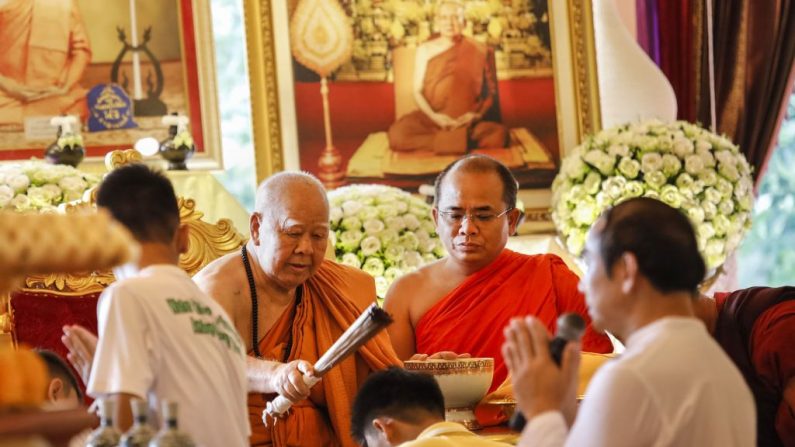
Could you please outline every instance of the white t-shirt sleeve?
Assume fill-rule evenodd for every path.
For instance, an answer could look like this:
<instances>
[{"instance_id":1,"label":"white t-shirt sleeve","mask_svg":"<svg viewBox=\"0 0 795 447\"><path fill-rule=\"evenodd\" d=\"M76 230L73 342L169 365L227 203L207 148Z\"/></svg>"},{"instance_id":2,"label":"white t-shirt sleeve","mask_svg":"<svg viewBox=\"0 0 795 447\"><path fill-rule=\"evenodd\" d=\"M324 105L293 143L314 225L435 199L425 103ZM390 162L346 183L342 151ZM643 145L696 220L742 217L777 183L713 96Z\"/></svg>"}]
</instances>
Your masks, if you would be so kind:
<instances>
[{"instance_id":1,"label":"white t-shirt sleeve","mask_svg":"<svg viewBox=\"0 0 795 447\"><path fill-rule=\"evenodd\" d=\"M102 295L98 304L98 319L99 339L93 362L87 389L88 393L95 398L104 394L127 393L145 398L154 379L150 334L142 306L135 296L123 287L109 287Z\"/></svg>"},{"instance_id":2,"label":"white t-shirt sleeve","mask_svg":"<svg viewBox=\"0 0 795 447\"><path fill-rule=\"evenodd\" d=\"M653 445L661 430L662 423L659 408L652 391L634 371L617 364L609 364L597 372L588 388L566 443L567 446L591 446L632 447L642 445Z\"/></svg>"},{"instance_id":3,"label":"white t-shirt sleeve","mask_svg":"<svg viewBox=\"0 0 795 447\"><path fill-rule=\"evenodd\" d=\"M555 411L548 411L537 416L531 419L527 424L521 435L518 445L524 447L562 447L566 441L566 437L568 429L562 413Z\"/></svg>"}]
</instances>

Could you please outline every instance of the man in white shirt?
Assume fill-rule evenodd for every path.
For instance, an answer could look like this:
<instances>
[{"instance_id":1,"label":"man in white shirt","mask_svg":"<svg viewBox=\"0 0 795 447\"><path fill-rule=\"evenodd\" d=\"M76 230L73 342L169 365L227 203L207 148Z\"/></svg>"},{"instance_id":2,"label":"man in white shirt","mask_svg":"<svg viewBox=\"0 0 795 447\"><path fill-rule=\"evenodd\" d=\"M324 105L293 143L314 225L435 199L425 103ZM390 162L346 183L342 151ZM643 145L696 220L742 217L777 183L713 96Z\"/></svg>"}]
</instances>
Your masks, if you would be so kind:
<instances>
[{"instance_id":1,"label":"man in white shirt","mask_svg":"<svg viewBox=\"0 0 795 447\"><path fill-rule=\"evenodd\" d=\"M135 262L114 270L117 281L104 291L98 303L98 339L87 386L88 393L95 398L114 399L116 403L114 421L121 431L128 429L132 423L130 404L131 398L148 398L151 411L158 415L163 400L179 403L179 427L201 446L247 446L250 431L246 404L245 347L223 308L200 290L187 273L178 267L179 255L188 249L188 227L180 224L176 197L169 179L143 165L131 165L117 169L106 176L98 191L97 205L107 210L131 232L141 247L140 258ZM83 341L74 338L86 331L66 327L65 342L70 349L70 361L81 356L75 348Z\"/></svg>"},{"instance_id":2,"label":"man in white shirt","mask_svg":"<svg viewBox=\"0 0 795 447\"><path fill-rule=\"evenodd\" d=\"M751 446L755 444L755 414L752 396L740 373L707 331L703 323L694 317L693 308L697 288L706 273L693 230L684 214L656 200L639 198L624 202L605 212L589 231L584 256L588 269L580 284L595 326L610 331L625 343L626 349L620 357L602 367L593 378L575 420L573 411L579 355L577 343L571 343L566 347L560 369L550 358L546 328L535 319L515 320L506 329L503 353L512 376L518 406L529 421L522 434L519 446ZM566 424L573 419L571 430Z\"/></svg>"}]
</instances>

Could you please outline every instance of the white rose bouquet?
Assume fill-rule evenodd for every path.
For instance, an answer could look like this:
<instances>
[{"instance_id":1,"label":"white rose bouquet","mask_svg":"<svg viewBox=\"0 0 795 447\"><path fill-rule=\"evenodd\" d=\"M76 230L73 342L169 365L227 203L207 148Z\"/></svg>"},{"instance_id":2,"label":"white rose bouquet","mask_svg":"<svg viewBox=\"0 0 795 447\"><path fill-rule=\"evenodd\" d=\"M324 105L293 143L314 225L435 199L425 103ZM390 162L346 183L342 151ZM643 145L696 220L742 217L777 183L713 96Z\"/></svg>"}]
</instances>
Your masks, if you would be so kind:
<instances>
[{"instance_id":1,"label":"white rose bouquet","mask_svg":"<svg viewBox=\"0 0 795 447\"><path fill-rule=\"evenodd\" d=\"M0 165L0 209L8 209L18 211L37 211L41 212L54 211L60 204L81 199L85 191L97 184L101 179L97 176L84 173L68 165L56 165L35 161L23 162L25 163Z\"/></svg>"},{"instance_id":2,"label":"white rose bouquet","mask_svg":"<svg viewBox=\"0 0 795 447\"><path fill-rule=\"evenodd\" d=\"M394 279L423 265L443 257L446 253L435 231L435 226L431 217L431 207L422 200L396 188L378 185L353 185L329 191L331 236L335 247L336 261L361 269L375 277L377 296L382 300Z\"/></svg>"},{"instance_id":3,"label":"white rose bouquet","mask_svg":"<svg viewBox=\"0 0 795 447\"><path fill-rule=\"evenodd\" d=\"M738 245L750 224L753 196L752 170L739 148L726 138L687 122L679 121L668 124L654 120L610 128L589 137L562 161L561 169L552 186L552 218L568 250L576 256L582 252L587 231L602 211L613 205L634 197L653 197L681 210L689 217L695 228L700 250L709 269L718 268Z\"/></svg>"}]
</instances>

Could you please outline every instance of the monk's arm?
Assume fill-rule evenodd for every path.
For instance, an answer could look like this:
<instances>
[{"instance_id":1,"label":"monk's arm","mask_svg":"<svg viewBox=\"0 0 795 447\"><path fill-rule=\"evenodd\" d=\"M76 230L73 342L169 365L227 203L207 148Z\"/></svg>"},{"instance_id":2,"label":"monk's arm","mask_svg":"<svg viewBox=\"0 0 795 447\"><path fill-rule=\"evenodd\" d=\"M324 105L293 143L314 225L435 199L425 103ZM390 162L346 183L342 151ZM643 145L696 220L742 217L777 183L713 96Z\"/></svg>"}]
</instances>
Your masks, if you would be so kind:
<instances>
[{"instance_id":1,"label":"monk's arm","mask_svg":"<svg viewBox=\"0 0 795 447\"><path fill-rule=\"evenodd\" d=\"M415 354L416 350L414 330L410 317L409 308L409 303L412 295L410 293L410 284L406 284L405 277L395 280L387 293L384 303L384 309L392 315L394 322L386 328L394 349L399 359L404 361L410 359Z\"/></svg>"}]
</instances>

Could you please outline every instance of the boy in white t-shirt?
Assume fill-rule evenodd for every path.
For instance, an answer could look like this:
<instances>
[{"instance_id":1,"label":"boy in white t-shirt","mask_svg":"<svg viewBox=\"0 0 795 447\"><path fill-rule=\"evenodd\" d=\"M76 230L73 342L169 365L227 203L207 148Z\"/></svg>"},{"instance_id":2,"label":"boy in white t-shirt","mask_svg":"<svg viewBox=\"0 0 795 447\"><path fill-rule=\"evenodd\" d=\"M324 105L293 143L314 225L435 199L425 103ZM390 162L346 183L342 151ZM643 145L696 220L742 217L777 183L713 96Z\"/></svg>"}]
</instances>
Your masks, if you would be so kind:
<instances>
[{"instance_id":1,"label":"boy in white t-shirt","mask_svg":"<svg viewBox=\"0 0 795 447\"><path fill-rule=\"evenodd\" d=\"M178 267L179 255L188 249L188 227L180 223L176 197L170 181L163 174L139 164L120 168L108 174L100 186L97 197L97 205L108 210L114 218L128 228L141 246L140 258L136 262L114 269L117 281L104 291L98 303L99 336L87 386L88 393L95 398L111 398L116 400L115 423L122 432L132 425L130 400L135 397L148 399L151 411L158 415L163 399L179 403L179 428L190 435L199 446L247 446L250 432L246 402L245 352L243 344L225 311L212 299L199 290L188 274ZM76 355L69 342L65 340L72 351L70 361ZM66 329L66 340L74 328Z\"/></svg>"}]
</instances>

